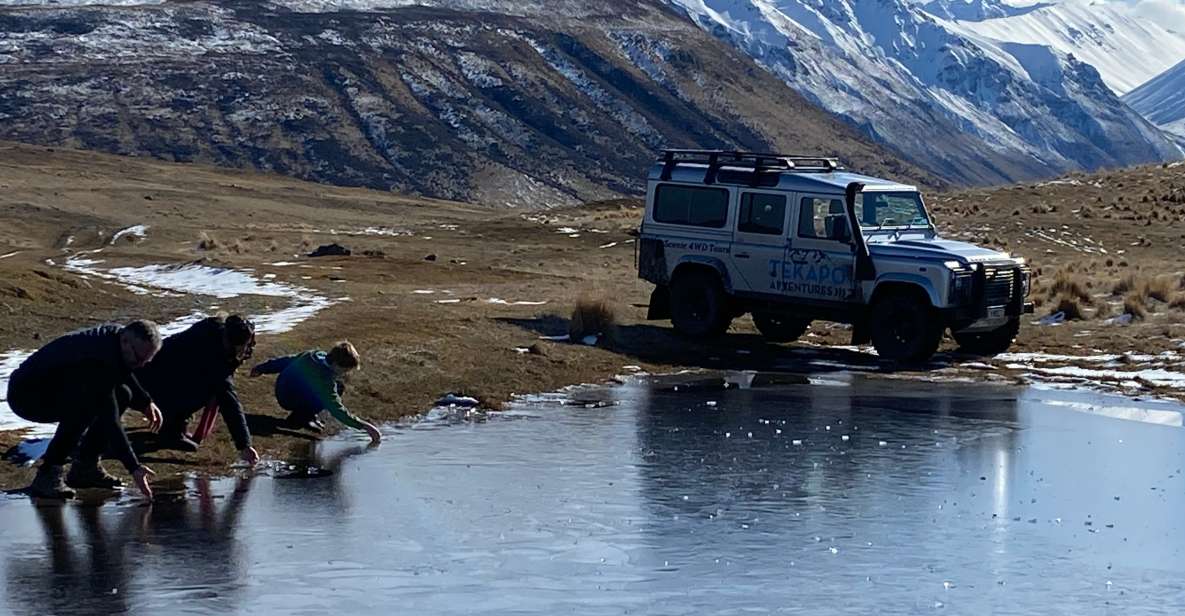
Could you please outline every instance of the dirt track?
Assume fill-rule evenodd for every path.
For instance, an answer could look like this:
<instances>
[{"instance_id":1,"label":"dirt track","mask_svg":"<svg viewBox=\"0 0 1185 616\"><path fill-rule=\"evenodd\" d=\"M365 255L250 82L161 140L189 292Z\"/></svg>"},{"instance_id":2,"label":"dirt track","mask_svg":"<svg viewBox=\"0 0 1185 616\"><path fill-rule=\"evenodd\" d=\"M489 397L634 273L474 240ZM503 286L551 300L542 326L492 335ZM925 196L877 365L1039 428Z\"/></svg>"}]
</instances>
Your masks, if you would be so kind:
<instances>
[{"instance_id":1,"label":"dirt track","mask_svg":"<svg viewBox=\"0 0 1185 616\"><path fill-rule=\"evenodd\" d=\"M493 408L516 394L550 390L574 383L600 381L634 369L667 372L687 367L824 371L847 366L881 371L873 356L827 345L847 345L847 330L818 323L801 345L770 345L759 339L747 318L737 321L730 336L713 345L690 344L673 335L667 323L644 321L649 286L636 279L632 235L640 215L637 202L621 201L545 213L498 210L305 183L279 177L8 144L0 146L0 253L0 278L0 350L32 349L57 334L88 324L144 316L163 322L212 306L255 314L284 307L282 298L147 297L93 277L87 281L61 268L67 257L102 247L101 266L200 263L211 266L253 270L254 276L296 286L338 302L288 333L260 337L257 359L351 339L363 353L363 371L352 383L345 402L360 415L380 421L425 412L442 393L472 394ZM967 200L983 200L979 192L933 199L944 230L1004 242L1043 269L1038 284L1044 294L1056 269L1074 264L1098 291L1124 273L1117 256L1089 255L1027 235L1029 228L1078 224L1069 212L1032 213L1048 197L1037 187L1017 194L1000 189L1022 212L1005 220L994 209L971 210ZM1025 325L1017 349L1079 355L1108 351L1174 351L1185 330L1168 304L1131 327L1104 326L1099 319L1055 327ZM541 340L540 336L563 334L573 302L584 294L612 299L622 325L614 341L599 348ZM239 384L262 453L286 458L308 438L277 428L281 414L270 396L271 381L241 378ZM224 428L197 455L153 451L149 435L135 434L146 461L161 475L200 469L218 473L235 457ZM1128 247L1122 258L1129 269L1148 262L1141 275L1182 270L1171 226L1140 229L1151 246ZM1130 242L1113 221L1094 220L1082 232L1111 247ZM1021 373L998 361L992 369L961 370L960 374L1012 382ZM315 246L336 241L355 251L353 257L303 257ZM2 465L0 485L9 489L26 482L31 470ZM113 232L137 224L147 225L146 237L110 242ZM0 451L20 440L15 433L0 433ZM1151 384L1140 393L1176 393ZM950 379L950 368L933 375Z\"/></svg>"}]
</instances>

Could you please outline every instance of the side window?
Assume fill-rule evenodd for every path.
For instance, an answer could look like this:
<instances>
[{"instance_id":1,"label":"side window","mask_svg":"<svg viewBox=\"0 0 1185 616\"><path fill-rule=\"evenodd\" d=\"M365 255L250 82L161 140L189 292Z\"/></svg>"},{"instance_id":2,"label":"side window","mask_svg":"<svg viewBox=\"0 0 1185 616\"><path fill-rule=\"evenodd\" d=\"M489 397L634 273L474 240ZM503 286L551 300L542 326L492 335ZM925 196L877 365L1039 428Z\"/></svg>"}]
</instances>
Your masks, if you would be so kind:
<instances>
[{"instance_id":1,"label":"side window","mask_svg":"<svg viewBox=\"0 0 1185 616\"><path fill-rule=\"evenodd\" d=\"M656 187L653 217L656 222L711 228L722 228L726 225L728 209L729 194L726 189L663 184Z\"/></svg>"},{"instance_id":2,"label":"side window","mask_svg":"<svg viewBox=\"0 0 1185 616\"><path fill-rule=\"evenodd\" d=\"M851 235L842 199L804 198L801 203L799 218L798 236L802 238L808 238L848 242Z\"/></svg>"},{"instance_id":3,"label":"side window","mask_svg":"<svg viewBox=\"0 0 1185 616\"><path fill-rule=\"evenodd\" d=\"M784 229L786 202L786 197L782 195L751 193L742 193L737 228L738 232L760 234L781 235Z\"/></svg>"}]
</instances>

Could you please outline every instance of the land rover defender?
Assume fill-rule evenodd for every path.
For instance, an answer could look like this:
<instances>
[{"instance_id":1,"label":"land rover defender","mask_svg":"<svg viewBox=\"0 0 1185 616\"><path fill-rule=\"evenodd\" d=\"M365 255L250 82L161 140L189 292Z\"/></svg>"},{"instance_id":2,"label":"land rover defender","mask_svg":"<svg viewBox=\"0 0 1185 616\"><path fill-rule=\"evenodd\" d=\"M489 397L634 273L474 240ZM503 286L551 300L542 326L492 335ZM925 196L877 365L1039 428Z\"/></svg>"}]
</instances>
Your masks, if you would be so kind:
<instances>
[{"instance_id":1,"label":"land rover defender","mask_svg":"<svg viewBox=\"0 0 1185 616\"><path fill-rule=\"evenodd\" d=\"M1006 350L1018 333L1021 315L1033 309L1026 301L1031 277L1023 259L972 244L940 238L917 187L848 172L832 158L715 150L665 150L650 171L638 252L638 276L656 285L648 307L650 319L670 319L679 333L700 339L723 334L734 319L750 312L757 329L770 341L787 342L803 336L814 319L852 324L852 344L871 343L880 357L891 360L926 361L935 353L947 328L963 351L990 355Z\"/></svg>"}]
</instances>

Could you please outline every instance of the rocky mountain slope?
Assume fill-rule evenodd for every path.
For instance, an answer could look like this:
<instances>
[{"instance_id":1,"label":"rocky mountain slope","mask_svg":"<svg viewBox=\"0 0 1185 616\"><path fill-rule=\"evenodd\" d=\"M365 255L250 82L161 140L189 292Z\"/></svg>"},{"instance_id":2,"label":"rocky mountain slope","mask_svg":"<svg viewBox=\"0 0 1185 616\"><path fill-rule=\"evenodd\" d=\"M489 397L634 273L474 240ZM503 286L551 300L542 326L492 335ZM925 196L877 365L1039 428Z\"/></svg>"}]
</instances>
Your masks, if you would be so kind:
<instances>
[{"instance_id":1,"label":"rocky mountain slope","mask_svg":"<svg viewBox=\"0 0 1185 616\"><path fill-rule=\"evenodd\" d=\"M1098 2L1094 0L1066 0L1042 6L1020 15L962 22L958 25L968 31L996 40L1017 43L1046 45L1093 66L1108 86L1120 96L1126 93L1171 67L1185 58L1185 31L1174 29L1171 23L1163 24L1139 14L1133 4L1121 2ZM1185 4L1177 4L1181 13L1185 16Z\"/></svg>"},{"instance_id":2,"label":"rocky mountain slope","mask_svg":"<svg viewBox=\"0 0 1185 616\"><path fill-rule=\"evenodd\" d=\"M1185 141L1185 60L1129 93L1123 98L1127 103L1150 120L1164 129L1181 136Z\"/></svg>"},{"instance_id":3,"label":"rocky mountain slope","mask_svg":"<svg viewBox=\"0 0 1185 616\"><path fill-rule=\"evenodd\" d=\"M834 155L863 170L938 186L943 181L906 163L890 148L873 145L857 130L811 104L743 54L708 35L671 8L650 0L623 0L599 4L451 0L427 7L401 2L341 2L302 0L273 4L242 0L226 2L170 2L132 6L0 5L0 139L276 171L306 179L495 205L534 207L562 205L636 192L656 149L666 146L773 149Z\"/></svg>"},{"instance_id":4,"label":"rocky mountain slope","mask_svg":"<svg viewBox=\"0 0 1185 616\"><path fill-rule=\"evenodd\" d=\"M1090 65L1042 45L991 41L924 12L920 5L898 0L673 0L707 31L741 49L823 107L845 117L882 143L891 143L916 161L967 182L989 182L1046 175L1061 171L1126 165L1180 158L1181 152L1171 139L1120 101Z\"/></svg>"}]
</instances>

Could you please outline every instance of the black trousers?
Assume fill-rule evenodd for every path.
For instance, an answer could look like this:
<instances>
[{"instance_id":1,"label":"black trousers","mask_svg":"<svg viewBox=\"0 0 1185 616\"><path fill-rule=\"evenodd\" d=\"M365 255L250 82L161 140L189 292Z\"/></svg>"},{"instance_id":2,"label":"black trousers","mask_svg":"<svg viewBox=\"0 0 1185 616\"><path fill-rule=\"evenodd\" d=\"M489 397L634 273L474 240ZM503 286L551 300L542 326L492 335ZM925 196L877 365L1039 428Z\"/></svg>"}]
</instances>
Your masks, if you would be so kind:
<instances>
[{"instance_id":1,"label":"black trousers","mask_svg":"<svg viewBox=\"0 0 1185 616\"><path fill-rule=\"evenodd\" d=\"M67 386L24 383L10 382L9 405L15 414L26 420L41 423L59 423L43 458L46 465L61 465L67 462L76 447L78 451L77 460L86 462L97 461L105 454L111 441L107 426L100 419L122 414L132 400L131 388L123 384L108 388L104 384L75 381Z\"/></svg>"},{"instance_id":2,"label":"black trousers","mask_svg":"<svg viewBox=\"0 0 1185 616\"><path fill-rule=\"evenodd\" d=\"M306 423L315 419L325 408L313 408L307 405L302 405L286 406L281 402L281 407L290 412L288 420L293 422ZM335 387L338 396L342 396L345 391L345 385L341 382L336 382Z\"/></svg>"}]
</instances>

